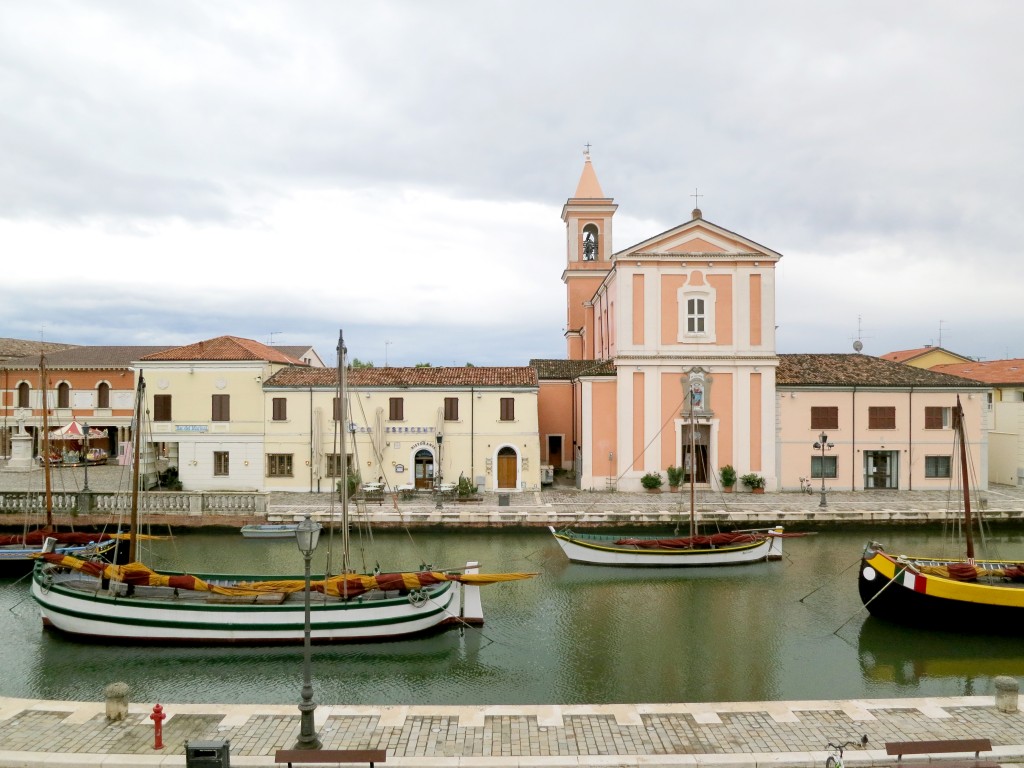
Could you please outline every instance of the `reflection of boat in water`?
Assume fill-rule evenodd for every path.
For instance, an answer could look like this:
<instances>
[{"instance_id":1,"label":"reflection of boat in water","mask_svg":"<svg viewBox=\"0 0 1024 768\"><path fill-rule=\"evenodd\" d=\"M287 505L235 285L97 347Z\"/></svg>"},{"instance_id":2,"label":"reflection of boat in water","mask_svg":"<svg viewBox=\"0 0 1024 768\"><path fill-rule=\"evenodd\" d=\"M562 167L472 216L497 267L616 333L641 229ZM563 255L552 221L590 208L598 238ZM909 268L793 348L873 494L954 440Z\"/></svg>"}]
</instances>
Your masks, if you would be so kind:
<instances>
[{"instance_id":1,"label":"reflection of boat in water","mask_svg":"<svg viewBox=\"0 0 1024 768\"><path fill-rule=\"evenodd\" d=\"M953 413L953 422L963 502L963 555L955 558L889 554L878 542L870 542L864 550L858 581L861 600L873 616L906 625L970 633L1018 633L1024 616L1024 565L1019 561L975 559L967 450L963 410L958 396Z\"/></svg>"},{"instance_id":2,"label":"reflection of boat in water","mask_svg":"<svg viewBox=\"0 0 1024 768\"><path fill-rule=\"evenodd\" d=\"M969 682L982 678L991 678L1001 675L1024 677L1024 660L1019 639L1014 637L966 637L957 631L941 632L929 629L901 627L897 638L891 624L870 616L864 620L858 638L858 655L864 679L876 683L891 683L916 686L929 680L941 678L948 679L959 678Z\"/></svg>"}]
</instances>

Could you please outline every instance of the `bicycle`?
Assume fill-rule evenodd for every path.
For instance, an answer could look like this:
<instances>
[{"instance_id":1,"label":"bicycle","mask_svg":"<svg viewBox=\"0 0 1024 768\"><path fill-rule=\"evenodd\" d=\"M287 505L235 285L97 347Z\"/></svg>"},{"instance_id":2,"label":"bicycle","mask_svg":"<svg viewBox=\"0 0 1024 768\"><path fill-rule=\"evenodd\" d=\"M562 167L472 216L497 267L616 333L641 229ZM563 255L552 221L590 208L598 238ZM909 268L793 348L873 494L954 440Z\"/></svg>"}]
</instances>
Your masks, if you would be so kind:
<instances>
[{"instance_id":1,"label":"bicycle","mask_svg":"<svg viewBox=\"0 0 1024 768\"><path fill-rule=\"evenodd\" d=\"M865 733L858 742L849 741L840 745L829 742L827 745L827 749L831 750L832 754L828 755L825 764L826 768L844 768L843 754L846 747L857 747L862 748L866 746L868 742L868 738Z\"/></svg>"}]
</instances>

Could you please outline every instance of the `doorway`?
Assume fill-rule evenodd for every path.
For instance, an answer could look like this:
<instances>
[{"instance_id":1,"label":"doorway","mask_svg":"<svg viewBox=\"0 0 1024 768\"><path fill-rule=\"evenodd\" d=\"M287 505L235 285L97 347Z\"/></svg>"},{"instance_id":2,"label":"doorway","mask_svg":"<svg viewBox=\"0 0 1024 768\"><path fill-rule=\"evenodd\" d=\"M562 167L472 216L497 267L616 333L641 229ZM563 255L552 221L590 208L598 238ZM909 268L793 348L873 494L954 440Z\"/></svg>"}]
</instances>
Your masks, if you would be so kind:
<instances>
[{"instance_id":1,"label":"doorway","mask_svg":"<svg viewBox=\"0 0 1024 768\"><path fill-rule=\"evenodd\" d=\"M562 469L562 448L563 440L562 435L547 435L548 451L548 464L557 469Z\"/></svg>"},{"instance_id":2,"label":"doorway","mask_svg":"<svg viewBox=\"0 0 1024 768\"><path fill-rule=\"evenodd\" d=\"M433 455L429 450L421 449L414 455L414 483L416 490L429 489L433 488L434 468L434 459Z\"/></svg>"},{"instance_id":3,"label":"doorway","mask_svg":"<svg viewBox=\"0 0 1024 768\"><path fill-rule=\"evenodd\" d=\"M517 489L517 455L514 449L506 446L500 449L497 456L497 485L498 489Z\"/></svg>"},{"instance_id":4,"label":"doorway","mask_svg":"<svg viewBox=\"0 0 1024 768\"><path fill-rule=\"evenodd\" d=\"M864 489L893 489L898 488L898 469L899 455L898 451L864 451Z\"/></svg>"},{"instance_id":5,"label":"doorway","mask_svg":"<svg viewBox=\"0 0 1024 768\"><path fill-rule=\"evenodd\" d=\"M681 465L684 470L683 482L687 484L690 482L691 469L694 469L693 480L695 484L705 484L709 482L709 465L710 425L704 424L682 424L680 437L681 443ZM691 425L694 429L691 439Z\"/></svg>"}]
</instances>

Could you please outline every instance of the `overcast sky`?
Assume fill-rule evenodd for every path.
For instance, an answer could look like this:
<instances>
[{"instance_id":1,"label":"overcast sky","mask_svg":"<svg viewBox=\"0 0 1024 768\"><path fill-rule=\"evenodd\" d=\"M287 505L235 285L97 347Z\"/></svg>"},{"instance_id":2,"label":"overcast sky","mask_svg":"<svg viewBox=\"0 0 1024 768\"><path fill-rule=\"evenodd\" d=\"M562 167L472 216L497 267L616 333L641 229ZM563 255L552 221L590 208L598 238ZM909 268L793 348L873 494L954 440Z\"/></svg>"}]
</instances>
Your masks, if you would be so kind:
<instances>
[{"instance_id":1,"label":"overcast sky","mask_svg":"<svg viewBox=\"0 0 1024 768\"><path fill-rule=\"evenodd\" d=\"M604 192L616 201L615 251L689 220L696 188L705 218L782 253L777 282L778 352L848 352L859 333L869 354L936 344L982 360L1024 356L1024 259L1020 258L1024 116L1023 2L943 1L558 2L318 1L163 2L3 0L0 17L0 336L84 344L182 344L226 334L281 344L312 344L332 363L338 328L344 328L350 355L381 364L524 365L531 357L565 357L564 227L560 209L576 187L587 141Z\"/></svg>"}]
</instances>

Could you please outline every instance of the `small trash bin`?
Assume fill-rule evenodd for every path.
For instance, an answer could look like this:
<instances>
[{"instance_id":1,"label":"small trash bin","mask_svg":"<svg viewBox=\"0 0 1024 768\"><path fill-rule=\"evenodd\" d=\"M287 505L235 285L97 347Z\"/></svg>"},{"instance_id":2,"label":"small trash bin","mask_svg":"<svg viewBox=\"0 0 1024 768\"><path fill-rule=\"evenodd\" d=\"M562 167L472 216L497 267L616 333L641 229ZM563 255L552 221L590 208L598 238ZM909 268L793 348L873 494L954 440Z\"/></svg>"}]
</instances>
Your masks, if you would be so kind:
<instances>
[{"instance_id":1,"label":"small trash bin","mask_svg":"<svg viewBox=\"0 0 1024 768\"><path fill-rule=\"evenodd\" d=\"M510 498L509 494L505 493L498 493L498 506L506 507L510 505Z\"/></svg>"},{"instance_id":2,"label":"small trash bin","mask_svg":"<svg viewBox=\"0 0 1024 768\"><path fill-rule=\"evenodd\" d=\"M186 741L185 747L186 759L186 768L230 768L230 740L222 740L200 741Z\"/></svg>"}]
</instances>

